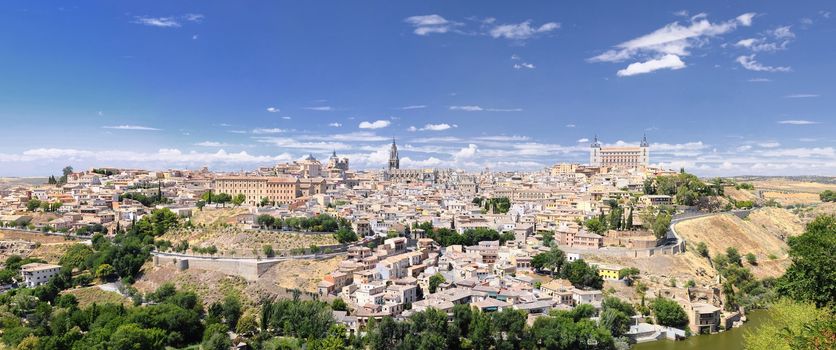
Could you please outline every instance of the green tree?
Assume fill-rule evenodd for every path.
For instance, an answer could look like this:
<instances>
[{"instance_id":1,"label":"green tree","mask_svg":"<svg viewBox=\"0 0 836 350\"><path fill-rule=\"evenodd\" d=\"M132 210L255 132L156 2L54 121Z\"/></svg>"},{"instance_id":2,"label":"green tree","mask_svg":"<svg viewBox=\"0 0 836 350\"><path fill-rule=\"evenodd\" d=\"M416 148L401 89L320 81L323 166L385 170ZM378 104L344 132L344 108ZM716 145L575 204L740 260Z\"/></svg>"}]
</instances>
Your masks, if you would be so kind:
<instances>
[{"instance_id":1,"label":"green tree","mask_svg":"<svg viewBox=\"0 0 836 350\"><path fill-rule=\"evenodd\" d=\"M606 221L599 219L601 218L592 218L587 220L584 225L589 231L600 235L606 232L608 228Z\"/></svg>"},{"instance_id":2,"label":"green tree","mask_svg":"<svg viewBox=\"0 0 836 350\"><path fill-rule=\"evenodd\" d=\"M736 248L732 247L728 247L726 250L726 255L730 263L738 265L742 265L742 261L741 256Z\"/></svg>"},{"instance_id":3,"label":"green tree","mask_svg":"<svg viewBox=\"0 0 836 350\"><path fill-rule=\"evenodd\" d=\"M601 289L603 286L603 278L598 273L597 268L591 266L582 259L579 259L562 265L561 276L562 277L568 280L577 288L584 288Z\"/></svg>"},{"instance_id":4,"label":"green tree","mask_svg":"<svg viewBox=\"0 0 836 350\"><path fill-rule=\"evenodd\" d=\"M602 312L600 318L600 325L609 330L613 337L620 337L629 330L630 324L630 320L628 316L619 310L613 309L607 309Z\"/></svg>"},{"instance_id":5,"label":"green tree","mask_svg":"<svg viewBox=\"0 0 836 350\"><path fill-rule=\"evenodd\" d=\"M241 334L253 334L258 331L258 324L256 319L256 315L253 313L245 313L238 321L236 328L236 333Z\"/></svg>"},{"instance_id":6,"label":"green tree","mask_svg":"<svg viewBox=\"0 0 836 350\"><path fill-rule=\"evenodd\" d=\"M218 203L225 207L226 203L230 203L232 201L232 197L228 194L224 193L221 193L214 195L211 197L214 203Z\"/></svg>"},{"instance_id":7,"label":"green tree","mask_svg":"<svg viewBox=\"0 0 836 350\"><path fill-rule=\"evenodd\" d=\"M41 201L33 198L28 201L26 205L28 211L33 212L41 206Z\"/></svg>"},{"instance_id":8,"label":"green tree","mask_svg":"<svg viewBox=\"0 0 836 350\"><path fill-rule=\"evenodd\" d=\"M100 264L96 270L96 277L97 277L103 280L106 280L112 276L116 273L115 269L111 265L107 264Z\"/></svg>"},{"instance_id":9,"label":"green tree","mask_svg":"<svg viewBox=\"0 0 836 350\"><path fill-rule=\"evenodd\" d=\"M246 196L243 194L239 193L234 197L232 198L232 202L234 206L239 206L243 204L246 200Z\"/></svg>"},{"instance_id":10,"label":"green tree","mask_svg":"<svg viewBox=\"0 0 836 350\"><path fill-rule=\"evenodd\" d=\"M553 276L557 272L561 270L566 261L565 253L557 247L552 247L550 251L538 254L533 257L531 262L533 267L539 271L547 270Z\"/></svg>"},{"instance_id":11,"label":"green tree","mask_svg":"<svg viewBox=\"0 0 836 350\"><path fill-rule=\"evenodd\" d=\"M429 292L431 293L435 293L436 291L438 286L443 283L447 281L446 280L440 273L437 273L429 277Z\"/></svg>"},{"instance_id":12,"label":"green tree","mask_svg":"<svg viewBox=\"0 0 836 350\"><path fill-rule=\"evenodd\" d=\"M82 270L86 269L86 262L91 255L93 255L93 250L87 245L78 243L70 246L65 252L59 260L60 265L73 269L77 269Z\"/></svg>"},{"instance_id":13,"label":"green tree","mask_svg":"<svg viewBox=\"0 0 836 350\"><path fill-rule=\"evenodd\" d=\"M350 226L343 226L334 233L334 237L336 238L339 243L344 243L355 242L358 240L358 236L356 234Z\"/></svg>"},{"instance_id":14,"label":"green tree","mask_svg":"<svg viewBox=\"0 0 836 350\"><path fill-rule=\"evenodd\" d=\"M628 316L632 316L636 314L634 307L629 303L612 296L608 296L603 299L601 308L604 310L613 309L621 312Z\"/></svg>"},{"instance_id":15,"label":"green tree","mask_svg":"<svg viewBox=\"0 0 836 350\"><path fill-rule=\"evenodd\" d=\"M768 321L756 329L747 331L744 335L744 345L747 350L769 349L774 350L810 349L836 349L836 322L832 313L832 309L817 307L814 303L798 302L787 299L782 299L770 306Z\"/></svg>"},{"instance_id":16,"label":"green tree","mask_svg":"<svg viewBox=\"0 0 836 350\"><path fill-rule=\"evenodd\" d=\"M819 307L836 305L836 267L833 263L836 259L836 216L819 216L807 225L805 232L801 235L789 238L789 255L792 262L784 275L779 280L777 284L777 293L799 301L813 302Z\"/></svg>"},{"instance_id":17,"label":"green tree","mask_svg":"<svg viewBox=\"0 0 836 350\"><path fill-rule=\"evenodd\" d=\"M681 328L686 327L689 321L685 311L678 303L673 300L662 297L653 300L652 307L656 320L660 325Z\"/></svg>"},{"instance_id":18,"label":"green tree","mask_svg":"<svg viewBox=\"0 0 836 350\"><path fill-rule=\"evenodd\" d=\"M332 301L331 308L336 311L348 311L348 306L346 302L341 298L337 298Z\"/></svg>"},{"instance_id":19,"label":"green tree","mask_svg":"<svg viewBox=\"0 0 836 350\"><path fill-rule=\"evenodd\" d=\"M261 214L256 218L256 222L260 227L265 228L272 228L274 227L276 218L271 215L267 214Z\"/></svg>"},{"instance_id":20,"label":"green tree","mask_svg":"<svg viewBox=\"0 0 836 350\"><path fill-rule=\"evenodd\" d=\"M227 324L230 330L234 330L242 313L241 304L239 299L237 296L230 294L225 297L222 305L223 313L222 315L226 324Z\"/></svg>"},{"instance_id":21,"label":"green tree","mask_svg":"<svg viewBox=\"0 0 836 350\"><path fill-rule=\"evenodd\" d=\"M629 268L624 268L620 269L618 275L619 279L630 278L632 278L639 275L641 271L637 268L633 267L627 267Z\"/></svg>"},{"instance_id":22,"label":"green tree","mask_svg":"<svg viewBox=\"0 0 836 350\"><path fill-rule=\"evenodd\" d=\"M149 350L162 349L165 347L166 333L162 330L154 328L146 329L135 323L130 323L119 326L112 335L109 348L119 350Z\"/></svg>"},{"instance_id":23,"label":"green tree","mask_svg":"<svg viewBox=\"0 0 836 350\"><path fill-rule=\"evenodd\" d=\"M213 327L215 325L211 325L206 329L201 346L202 350L227 350L232 347L232 343L230 338L227 334L225 330L221 328Z\"/></svg>"}]
</instances>

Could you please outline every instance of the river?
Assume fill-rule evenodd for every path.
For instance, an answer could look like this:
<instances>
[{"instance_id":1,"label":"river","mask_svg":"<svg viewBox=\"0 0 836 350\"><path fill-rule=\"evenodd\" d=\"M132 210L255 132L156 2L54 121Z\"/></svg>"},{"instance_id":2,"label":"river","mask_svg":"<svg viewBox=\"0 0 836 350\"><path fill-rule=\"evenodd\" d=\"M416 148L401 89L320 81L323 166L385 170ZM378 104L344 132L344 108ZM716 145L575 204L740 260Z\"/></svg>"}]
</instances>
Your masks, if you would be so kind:
<instances>
[{"instance_id":1,"label":"river","mask_svg":"<svg viewBox=\"0 0 836 350\"><path fill-rule=\"evenodd\" d=\"M768 312L765 310L754 310L747 314L748 321L741 327L720 333L711 335L702 335L689 337L688 339L680 341L663 340L638 344L631 348L633 350L689 350L694 349L729 350L740 350L744 349L743 342L743 334L760 326L768 320Z\"/></svg>"}]
</instances>

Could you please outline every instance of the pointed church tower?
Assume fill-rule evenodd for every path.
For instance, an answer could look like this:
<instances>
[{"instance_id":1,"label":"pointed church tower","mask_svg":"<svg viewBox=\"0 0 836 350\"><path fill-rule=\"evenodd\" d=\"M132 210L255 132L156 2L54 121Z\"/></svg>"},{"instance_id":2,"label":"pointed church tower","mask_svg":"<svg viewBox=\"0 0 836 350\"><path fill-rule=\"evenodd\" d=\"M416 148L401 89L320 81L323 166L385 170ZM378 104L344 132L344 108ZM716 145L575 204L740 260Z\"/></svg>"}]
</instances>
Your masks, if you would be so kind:
<instances>
[{"instance_id":1,"label":"pointed church tower","mask_svg":"<svg viewBox=\"0 0 836 350\"><path fill-rule=\"evenodd\" d=\"M640 146L640 154L639 163L645 167L645 168L649 167L649 145L646 136L646 134L644 134Z\"/></svg>"},{"instance_id":2,"label":"pointed church tower","mask_svg":"<svg viewBox=\"0 0 836 350\"><path fill-rule=\"evenodd\" d=\"M397 147L394 136L393 139L390 151L389 163L388 167L390 169L388 170L399 169L399 156Z\"/></svg>"}]
</instances>

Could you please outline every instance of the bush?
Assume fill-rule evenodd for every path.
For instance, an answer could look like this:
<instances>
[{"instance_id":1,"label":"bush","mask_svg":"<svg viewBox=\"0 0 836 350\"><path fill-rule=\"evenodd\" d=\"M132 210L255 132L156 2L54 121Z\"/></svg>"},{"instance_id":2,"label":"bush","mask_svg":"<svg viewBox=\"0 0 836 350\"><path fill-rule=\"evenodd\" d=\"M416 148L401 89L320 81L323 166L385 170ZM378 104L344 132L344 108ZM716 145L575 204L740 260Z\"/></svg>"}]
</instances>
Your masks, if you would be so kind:
<instances>
[{"instance_id":1,"label":"bush","mask_svg":"<svg viewBox=\"0 0 836 350\"><path fill-rule=\"evenodd\" d=\"M697 252L700 256L708 258L709 256L709 251L706 244L703 242L699 242L696 247Z\"/></svg>"},{"instance_id":2,"label":"bush","mask_svg":"<svg viewBox=\"0 0 836 350\"><path fill-rule=\"evenodd\" d=\"M736 248L732 247L728 247L726 251L726 255L728 259L729 263L740 265L742 264L741 256Z\"/></svg>"},{"instance_id":3,"label":"bush","mask_svg":"<svg viewBox=\"0 0 836 350\"><path fill-rule=\"evenodd\" d=\"M275 253L273 247L270 245L264 245L262 250L263 250L264 255L269 258L270 257L274 257L275 255Z\"/></svg>"},{"instance_id":4,"label":"bush","mask_svg":"<svg viewBox=\"0 0 836 350\"><path fill-rule=\"evenodd\" d=\"M836 202L836 191L828 190L821 192L820 195L820 200L824 202Z\"/></svg>"},{"instance_id":5,"label":"bush","mask_svg":"<svg viewBox=\"0 0 836 350\"><path fill-rule=\"evenodd\" d=\"M757 259L756 255L752 253L748 253L746 256L746 258L747 262L751 265L757 265Z\"/></svg>"}]
</instances>

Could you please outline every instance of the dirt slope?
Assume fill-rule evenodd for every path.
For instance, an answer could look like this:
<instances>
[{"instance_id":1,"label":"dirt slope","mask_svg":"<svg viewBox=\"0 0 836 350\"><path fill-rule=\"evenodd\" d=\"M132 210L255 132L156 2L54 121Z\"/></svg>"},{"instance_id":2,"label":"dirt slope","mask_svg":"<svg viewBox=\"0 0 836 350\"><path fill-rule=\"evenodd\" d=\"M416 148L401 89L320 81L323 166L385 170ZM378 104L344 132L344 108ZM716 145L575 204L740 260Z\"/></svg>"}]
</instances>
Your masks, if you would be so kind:
<instances>
[{"instance_id":1,"label":"dirt slope","mask_svg":"<svg viewBox=\"0 0 836 350\"><path fill-rule=\"evenodd\" d=\"M198 294L206 305L222 300L226 295L232 294L241 296L243 302L249 305L255 305L264 297L291 297L290 289L297 289L307 292L315 292L317 283L328 273L333 272L344 258L339 256L331 259L313 260L293 260L282 262L272 267L261 276L258 281L248 282L242 278L217 272L194 269L178 271L172 265L156 266L149 262L143 268L144 273L134 285L139 290L145 293L153 291L163 283L172 282L179 288L193 291Z\"/></svg>"},{"instance_id":2,"label":"dirt slope","mask_svg":"<svg viewBox=\"0 0 836 350\"><path fill-rule=\"evenodd\" d=\"M749 266L757 277L776 276L782 274L788 264L786 237L802 234L804 227L804 221L789 211L779 208L762 208L752 212L747 218L742 219L730 214L723 214L686 221L676 225L676 230L689 244L689 249L693 250L698 242L703 242L707 245L712 256L724 251L729 247L736 247L742 256L753 252L756 256L759 263L755 266Z\"/></svg>"},{"instance_id":3,"label":"dirt slope","mask_svg":"<svg viewBox=\"0 0 836 350\"><path fill-rule=\"evenodd\" d=\"M694 244L705 242L712 255L724 251L729 247L735 247L743 254L752 252L765 258L768 254L783 255L787 246L784 239L789 236L797 235L803 232L804 226L800 218L785 209L777 208L764 208L753 211L745 220L730 214L722 214L685 221L676 225L677 232L688 242Z\"/></svg>"}]
</instances>

